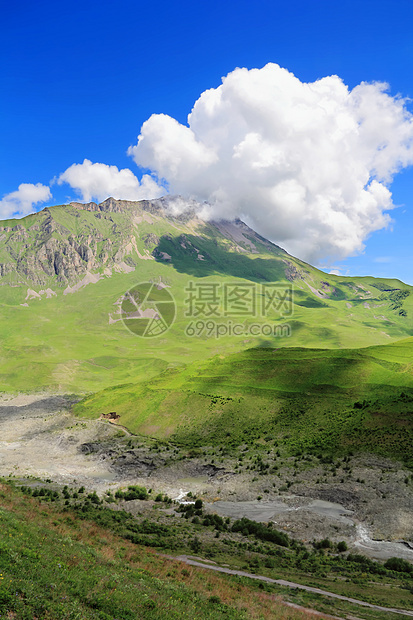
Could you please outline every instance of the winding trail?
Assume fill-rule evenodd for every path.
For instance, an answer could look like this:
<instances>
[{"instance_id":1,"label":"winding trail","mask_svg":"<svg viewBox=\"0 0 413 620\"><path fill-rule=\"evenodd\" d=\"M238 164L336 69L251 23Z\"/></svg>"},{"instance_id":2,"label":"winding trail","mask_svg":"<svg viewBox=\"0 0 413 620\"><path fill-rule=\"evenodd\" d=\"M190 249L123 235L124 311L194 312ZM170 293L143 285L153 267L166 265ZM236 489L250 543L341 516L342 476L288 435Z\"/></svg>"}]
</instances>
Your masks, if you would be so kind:
<instances>
[{"instance_id":1,"label":"winding trail","mask_svg":"<svg viewBox=\"0 0 413 620\"><path fill-rule=\"evenodd\" d=\"M393 608L389 608L348 597L327 591L314 587L308 586L280 579L273 579L265 576L248 573L244 571L231 569L212 564L205 564L199 561L192 559L186 555L173 556L161 554L164 557L173 560L177 560L192 566L210 570L236 576L244 577L295 589L299 589L329 597L341 600L372 609L384 612L389 612L410 617L413 617L413 611Z\"/></svg>"}]
</instances>

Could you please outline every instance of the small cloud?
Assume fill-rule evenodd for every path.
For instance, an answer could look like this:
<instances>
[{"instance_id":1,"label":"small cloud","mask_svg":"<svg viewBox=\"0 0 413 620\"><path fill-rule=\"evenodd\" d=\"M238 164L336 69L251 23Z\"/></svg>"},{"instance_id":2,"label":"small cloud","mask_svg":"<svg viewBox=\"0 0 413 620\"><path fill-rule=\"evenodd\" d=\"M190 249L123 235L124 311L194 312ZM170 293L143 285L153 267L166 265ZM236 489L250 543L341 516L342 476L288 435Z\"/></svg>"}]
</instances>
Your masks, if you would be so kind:
<instances>
[{"instance_id":1,"label":"small cloud","mask_svg":"<svg viewBox=\"0 0 413 620\"><path fill-rule=\"evenodd\" d=\"M342 275L340 271L340 269L336 268L329 270L329 274L333 275L337 275L338 276Z\"/></svg>"},{"instance_id":2,"label":"small cloud","mask_svg":"<svg viewBox=\"0 0 413 620\"><path fill-rule=\"evenodd\" d=\"M51 199L52 195L49 187L41 184L21 183L17 190L6 195L3 198L0 202L0 219L5 219L13 217L22 217L31 213L34 211L34 206L47 201Z\"/></svg>"},{"instance_id":3,"label":"small cloud","mask_svg":"<svg viewBox=\"0 0 413 620\"><path fill-rule=\"evenodd\" d=\"M393 257L385 256L381 256L383 257L375 257L374 260L375 263L379 263L384 264L393 262Z\"/></svg>"},{"instance_id":4,"label":"small cloud","mask_svg":"<svg viewBox=\"0 0 413 620\"><path fill-rule=\"evenodd\" d=\"M117 166L100 163L93 163L86 158L82 164L73 164L57 178L56 182L60 185L66 183L74 189L84 202L95 200L100 202L111 196L117 199L130 200L140 200L157 198L165 194L165 188L158 184L154 177L145 173L140 181L129 168L118 170Z\"/></svg>"}]
</instances>

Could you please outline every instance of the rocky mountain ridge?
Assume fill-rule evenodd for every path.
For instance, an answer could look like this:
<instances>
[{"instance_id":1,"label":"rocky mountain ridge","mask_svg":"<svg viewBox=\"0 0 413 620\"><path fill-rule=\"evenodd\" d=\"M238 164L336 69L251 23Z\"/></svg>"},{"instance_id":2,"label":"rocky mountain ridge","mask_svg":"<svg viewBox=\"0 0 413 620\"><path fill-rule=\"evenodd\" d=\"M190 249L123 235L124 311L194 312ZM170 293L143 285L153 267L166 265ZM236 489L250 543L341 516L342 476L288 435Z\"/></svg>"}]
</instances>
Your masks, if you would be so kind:
<instances>
[{"instance_id":1,"label":"rocky mountain ridge","mask_svg":"<svg viewBox=\"0 0 413 620\"><path fill-rule=\"evenodd\" d=\"M174 281L180 272L199 279L208 276L240 278L255 283L270 282L294 288L295 314L300 309L308 310L309 316L314 310L331 307L329 303L345 302L347 318L351 320L357 308L358 321L363 319L358 308L363 303L365 325L376 330L379 323L383 326L383 335L389 334L396 319L405 321L396 328L404 335L410 335L410 320L405 320L410 312L410 287L397 280L384 280L372 278L345 278L325 273L290 255L282 249L259 235L240 220L230 221L205 221L196 216L201 205L168 196L156 200L128 201L109 198L101 203L74 203L46 208L20 220L8 220L0 223L0 287L12 287L18 294L18 304L28 306L33 300L71 294L114 275L136 273L137 278L159 278Z\"/></svg>"},{"instance_id":2,"label":"rocky mountain ridge","mask_svg":"<svg viewBox=\"0 0 413 620\"><path fill-rule=\"evenodd\" d=\"M170 255L158 249L161 238L171 240L171 231L178 234L180 246L195 254L198 260L214 260L196 249L188 236L205 234L205 230L233 250L243 253L258 253L254 240L265 245L266 251L280 253L281 249L262 238L242 222L205 222L197 218L193 209L175 217L168 208L168 199L133 202L109 198L100 204L92 202L84 204L74 202L67 205L46 208L17 222L15 220L4 222L0 229L0 284L65 287L74 285L88 274L104 272L108 275L110 271L127 272L134 269L140 260L170 260Z\"/></svg>"}]
</instances>

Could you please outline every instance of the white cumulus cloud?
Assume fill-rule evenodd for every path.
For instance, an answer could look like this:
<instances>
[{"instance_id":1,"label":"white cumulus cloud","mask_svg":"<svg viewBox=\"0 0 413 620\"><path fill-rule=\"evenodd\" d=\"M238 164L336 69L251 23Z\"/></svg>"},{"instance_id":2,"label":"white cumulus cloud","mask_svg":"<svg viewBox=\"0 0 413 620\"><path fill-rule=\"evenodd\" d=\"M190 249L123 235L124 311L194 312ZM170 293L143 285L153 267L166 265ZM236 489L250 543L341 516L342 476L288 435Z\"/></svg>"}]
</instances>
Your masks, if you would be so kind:
<instances>
[{"instance_id":1,"label":"white cumulus cloud","mask_svg":"<svg viewBox=\"0 0 413 620\"><path fill-rule=\"evenodd\" d=\"M205 218L241 218L262 234L299 256L311 261L348 256L362 251L366 237L371 233L387 226L391 220L387 212L394 207L389 186L395 173L413 163L413 120L402 98L389 96L387 84L380 83L363 83L350 90L338 76L329 76L310 83L303 83L291 73L275 64L269 64L261 69L236 69L224 78L220 87L203 92L188 115L188 127L163 114L153 114L142 126L137 144L127 150L139 166L150 169L168 184L171 193L190 197L209 204L202 210Z\"/></svg>"},{"instance_id":2,"label":"white cumulus cloud","mask_svg":"<svg viewBox=\"0 0 413 620\"><path fill-rule=\"evenodd\" d=\"M39 183L35 184L27 183L21 183L17 190L6 195L0 201L0 219L5 219L13 217L21 217L29 214L34 211L34 206L47 201L52 197L49 187Z\"/></svg>"},{"instance_id":3,"label":"white cumulus cloud","mask_svg":"<svg viewBox=\"0 0 413 620\"><path fill-rule=\"evenodd\" d=\"M96 199L99 203L110 196L116 199L133 200L151 199L159 197L165 194L165 189L158 184L153 177L148 174L143 175L140 182L130 169L118 169L117 166L100 163L93 163L86 158L81 164L73 164L57 178L58 184L68 183L86 203Z\"/></svg>"}]
</instances>

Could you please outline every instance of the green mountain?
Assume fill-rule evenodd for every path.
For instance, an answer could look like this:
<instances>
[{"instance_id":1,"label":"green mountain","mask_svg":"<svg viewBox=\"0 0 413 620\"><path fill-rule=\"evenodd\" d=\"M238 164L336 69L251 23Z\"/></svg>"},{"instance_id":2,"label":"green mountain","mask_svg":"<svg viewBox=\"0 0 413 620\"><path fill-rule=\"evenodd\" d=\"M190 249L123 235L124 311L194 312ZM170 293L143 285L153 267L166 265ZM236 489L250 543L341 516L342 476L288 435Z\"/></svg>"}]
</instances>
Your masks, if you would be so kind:
<instances>
[{"instance_id":1,"label":"green mountain","mask_svg":"<svg viewBox=\"0 0 413 620\"><path fill-rule=\"evenodd\" d=\"M368 571L377 564L355 552L344 558L339 521L333 523L334 543L329 538L330 522L305 512L303 529L291 510L292 533L301 541L314 535L319 538L317 550L287 537L281 534L291 547L274 549L256 534L276 531L243 518L229 536L228 520L214 515L183 511L174 519L164 485L187 488L210 471L223 474L208 482L206 496L241 501L245 490L256 495L257 506L291 494L344 505L354 516L354 523L367 524L378 537L412 539L410 513L413 461L413 288L397 280L329 275L290 255L240 222L204 222L191 207L178 216L174 199L134 202L109 199L100 204L72 204L47 208L23 219L0 222L0 392L52 390L83 396L72 409L77 416L95 419L105 414L140 437L114 430L111 439L79 441L79 451L110 461L130 463L135 475L140 477L139 458L151 462L151 486L161 492L133 517L127 511L105 509L97 495L65 486L62 498L53 488L21 487L29 497L19 500L18 491L0 481L4 526L14 532L28 510L34 517L33 526L20 529L21 564L16 563L12 535L4 552L14 560L5 564L3 605L12 613L31 615L76 609L85 617L140 613L147 608L150 617L171 617L172 607L181 618L189 602L198 607L200 617L217 617L218 602L228 618L240 613L225 584L207 582L208 593L195 582L174 595L178 578L171 567L156 568L157 556L139 549L139 568L131 542L111 540L108 523L130 541L204 555L221 563L306 582L342 593L378 601L408 607L404 592L411 569L407 562L378 567L377 585ZM103 591L91 591L88 579L70 559L80 554L92 558ZM67 571L75 587L67 591L67 578L56 582L56 595L40 596L42 583L52 578L48 565ZM398 590L382 599L383 578L397 580L397 571L405 571ZM46 521L59 528L51 549L41 549ZM129 563L118 598L113 593L113 568L120 572L126 559ZM60 502L61 514L39 503L39 497ZM146 594L125 598L125 590L142 585ZM128 499L123 491L114 497L108 490L105 502ZM102 537L111 545L109 552L99 556ZM70 539L82 529L84 536L77 548ZM90 544L91 531L97 531L99 546ZM263 614L263 596L257 602L257 617ZM33 439L24 425L22 443ZM358 544L357 533L349 535L348 545ZM184 580L191 575L186 568L178 571ZM68 430L89 425L70 422ZM150 574L162 572L155 585ZM241 600L254 600L249 590Z\"/></svg>"},{"instance_id":2,"label":"green mountain","mask_svg":"<svg viewBox=\"0 0 413 620\"><path fill-rule=\"evenodd\" d=\"M174 215L174 202L167 199L136 202L118 201L111 198L98 205L73 203L49 208L22 219L0 222L0 366L1 386L4 391L48 389L80 393L93 392L115 385L151 379L168 368L188 365L219 355L225 355L256 347L290 347L351 348L389 343L413 335L413 288L397 280L341 277L325 273L295 258L257 234L242 222L203 222L191 208L182 215ZM126 292L143 282L153 283L152 292L172 296L177 309L155 325L162 331L175 319L169 330L157 337L141 337L124 325L132 325L125 300ZM160 307L148 298L137 314L158 320Z\"/></svg>"}]
</instances>

